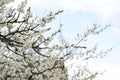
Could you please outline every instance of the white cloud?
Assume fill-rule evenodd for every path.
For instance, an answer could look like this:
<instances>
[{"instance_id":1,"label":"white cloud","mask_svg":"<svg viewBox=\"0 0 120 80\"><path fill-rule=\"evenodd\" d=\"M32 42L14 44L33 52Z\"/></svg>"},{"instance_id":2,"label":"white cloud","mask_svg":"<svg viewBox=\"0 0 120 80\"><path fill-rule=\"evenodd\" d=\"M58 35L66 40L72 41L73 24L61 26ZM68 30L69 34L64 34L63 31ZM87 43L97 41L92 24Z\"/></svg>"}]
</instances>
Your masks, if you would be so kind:
<instances>
[{"instance_id":1,"label":"white cloud","mask_svg":"<svg viewBox=\"0 0 120 80\"><path fill-rule=\"evenodd\" d=\"M95 80L120 80L119 74L120 70L120 65L111 64L103 63L105 64L101 64L101 68L106 71L105 72L103 75L102 75L96 78Z\"/></svg>"},{"instance_id":2,"label":"white cloud","mask_svg":"<svg viewBox=\"0 0 120 80\"><path fill-rule=\"evenodd\" d=\"M118 6L119 8L119 3L120 1L118 0L88 0L90 1L86 0L82 0L84 1L80 4L83 4L84 9L82 10L84 11L91 12L95 13L104 19L105 18L109 18L115 14L118 13L120 13L120 10L117 9Z\"/></svg>"},{"instance_id":3,"label":"white cloud","mask_svg":"<svg viewBox=\"0 0 120 80\"><path fill-rule=\"evenodd\" d=\"M116 36L120 36L120 28L118 27L112 27L111 32L112 30L112 34Z\"/></svg>"},{"instance_id":4,"label":"white cloud","mask_svg":"<svg viewBox=\"0 0 120 80\"><path fill-rule=\"evenodd\" d=\"M58 4L57 0L36 0L32 1L34 0L29 0L29 5L35 9L37 8L38 9L49 9L47 10L52 9L55 10L53 9L58 9ZM60 7L60 6L59 5L59 7Z\"/></svg>"},{"instance_id":5,"label":"white cloud","mask_svg":"<svg viewBox=\"0 0 120 80\"><path fill-rule=\"evenodd\" d=\"M107 63L99 63L99 61L95 60L97 61L89 61L88 63L89 67L88 67L91 71L96 72L94 71L99 71L100 73L104 72L104 74L103 75L99 75L93 80L120 80L119 74L120 70L120 65L119 64ZM77 67L81 67L78 65L85 66L86 64L86 62L81 60L79 57L78 60L75 56L72 60L68 60L66 64L68 67L68 72L70 76L69 77L75 73L74 70L77 72L77 70L78 72ZM73 67L69 66L72 64L72 66L75 66Z\"/></svg>"},{"instance_id":6,"label":"white cloud","mask_svg":"<svg viewBox=\"0 0 120 80\"><path fill-rule=\"evenodd\" d=\"M28 0L30 1L29 4L33 6L37 6L37 8L42 8L55 10L53 9L60 9L60 8L70 12L82 11L87 12L91 12L97 14L100 18L104 19L108 19L115 15L115 14L120 13L120 10L118 8L120 7L119 2L120 4L120 0L36 0L32 1L34 0Z\"/></svg>"}]
</instances>

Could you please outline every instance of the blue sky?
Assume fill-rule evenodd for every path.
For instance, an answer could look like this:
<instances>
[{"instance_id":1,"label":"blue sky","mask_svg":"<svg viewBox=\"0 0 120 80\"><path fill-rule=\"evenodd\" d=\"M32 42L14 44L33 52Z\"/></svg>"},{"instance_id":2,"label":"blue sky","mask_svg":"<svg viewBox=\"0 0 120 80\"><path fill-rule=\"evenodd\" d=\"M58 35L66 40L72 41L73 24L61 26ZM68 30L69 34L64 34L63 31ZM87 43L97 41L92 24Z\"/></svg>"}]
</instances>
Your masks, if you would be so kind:
<instances>
[{"instance_id":1,"label":"blue sky","mask_svg":"<svg viewBox=\"0 0 120 80\"><path fill-rule=\"evenodd\" d=\"M60 17L61 19L62 24L64 25L63 28L63 34L68 41L73 42L73 39L76 37L77 33L81 33L85 31L87 28L92 26L92 24L100 24L103 26L110 24L111 25L110 28L109 28L99 35L95 36L91 36L87 44L91 46L96 45L94 44L98 43L98 48L101 49L106 49L111 47L118 43L120 40L120 11L119 9L120 5L120 0L33 0L35 1L30 0L30 1L29 5L32 6L33 11L39 16L42 16L46 14L50 11L55 11L63 9L64 11L64 13L60 16L57 16L56 21L53 22L53 26L58 27L60 19L58 18ZM101 63L99 65L104 69L107 71L104 75L97 79L95 80L118 80L120 79L118 73L119 75L120 68L119 70L120 64L120 57L119 59L120 53L120 45L117 45L110 54L109 54L104 58L101 60L97 60ZM52 26L52 23L51 24Z\"/></svg>"},{"instance_id":2,"label":"blue sky","mask_svg":"<svg viewBox=\"0 0 120 80\"><path fill-rule=\"evenodd\" d=\"M46 14L50 11L54 11L55 12L59 10L64 10L64 14L63 12L60 16L57 16L55 21L54 22L50 24L53 28L59 27L60 18L63 25L63 34L68 41L73 42L75 37L76 37L77 33L81 33L86 31L85 30L89 27L92 27L92 24L101 24L101 26L104 26L109 24L111 25L109 28L99 35L95 36L91 36L86 44L93 46L97 43L98 43L98 48L101 49L106 49L111 47L115 45L119 42L120 42L120 8L120 0L27 0L29 1L29 5L32 6L32 9L34 13L40 17L44 16ZM119 75L118 75L120 71L119 66L120 68L120 57L119 59L120 53L120 44L113 49L113 51L104 58L101 60L97 60L102 63L101 65L104 70L105 68L107 72L99 79L95 79L98 80L120 80Z\"/></svg>"}]
</instances>

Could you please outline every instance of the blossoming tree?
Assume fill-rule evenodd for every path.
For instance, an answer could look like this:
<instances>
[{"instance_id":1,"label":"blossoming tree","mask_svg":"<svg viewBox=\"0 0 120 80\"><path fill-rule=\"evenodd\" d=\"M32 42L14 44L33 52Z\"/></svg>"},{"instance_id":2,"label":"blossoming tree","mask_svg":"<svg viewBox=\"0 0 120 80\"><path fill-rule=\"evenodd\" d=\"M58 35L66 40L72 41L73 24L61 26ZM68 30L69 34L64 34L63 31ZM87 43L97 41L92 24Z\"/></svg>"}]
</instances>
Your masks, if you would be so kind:
<instances>
[{"instance_id":1,"label":"blossoming tree","mask_svg":"<svg viewBox=\"0 0 120 80\"><path fill-rule=\"evenodd\" d=\"M82 37L77 44L70 44L65 41L61 35L61 29L56 30L56 31L51 33L51 27L46 27L46 24L52 22L55 18L56 15L58 15L64 11L59 11L55 13L51 12L45 16L39 19L39 18L34 17L31 11L31 8L26 6L27 4L27 0L24 1L19 4L17 8L6 6L10 3L14 1L15 0L1 0L0 3L0 79L3 80L68 80L67 69L64 65L64 61L65 62L71 58L72 58L74 54L74 50L86 50L86 51L83 55L81 52L81 58L85 58L86 60L90 58L93 58L97 56L93 56L94 52L97 49L87 49L87 46L80 46L79 43L80 43L91 34L98 34L106 28L107 27L102 28L102 29L96 26L98 25L94 25L93 28L88 30ZM80 80L85 80L92 79L98 74L96 73L91 73L87 70L83 70L82 74L77 75L78 76L82 76ZM59 39L59 43L55 42L54 41ZM75 75L72 80L74 80L76 76L76 73ZM79 73L81 73L82 69L81 68ZM104 54L103 52L99 54Z\"/></svg>"}]
</instances>

